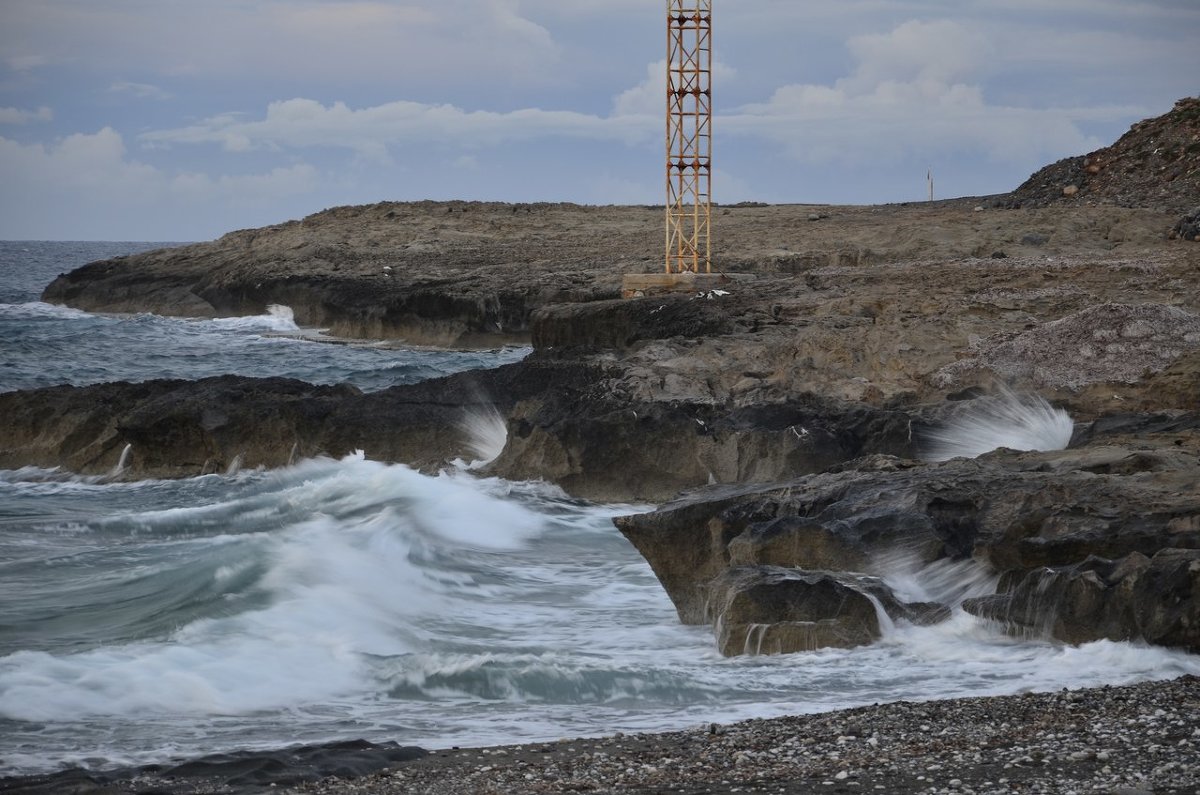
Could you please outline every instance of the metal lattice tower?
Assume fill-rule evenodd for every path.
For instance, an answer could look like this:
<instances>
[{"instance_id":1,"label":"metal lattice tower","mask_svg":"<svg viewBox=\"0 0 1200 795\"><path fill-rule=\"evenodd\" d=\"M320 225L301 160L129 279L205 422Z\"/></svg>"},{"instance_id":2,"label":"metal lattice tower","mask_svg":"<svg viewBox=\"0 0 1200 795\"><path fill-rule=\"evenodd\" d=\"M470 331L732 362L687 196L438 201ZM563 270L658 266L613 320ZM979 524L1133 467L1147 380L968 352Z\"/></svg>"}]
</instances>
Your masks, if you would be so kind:
<instances>
[{"instance_id":1,"label":"metal lattice tower","mask_svg":"<svg viewBox=\"0 0 1200 795\"><path fill-rule=\"evenodd\" d=\"M665 266L668 273L711 272L711 196L710 191L711 139L711 0L667 0L666 222Z\"/></svg>"}]
</instances>

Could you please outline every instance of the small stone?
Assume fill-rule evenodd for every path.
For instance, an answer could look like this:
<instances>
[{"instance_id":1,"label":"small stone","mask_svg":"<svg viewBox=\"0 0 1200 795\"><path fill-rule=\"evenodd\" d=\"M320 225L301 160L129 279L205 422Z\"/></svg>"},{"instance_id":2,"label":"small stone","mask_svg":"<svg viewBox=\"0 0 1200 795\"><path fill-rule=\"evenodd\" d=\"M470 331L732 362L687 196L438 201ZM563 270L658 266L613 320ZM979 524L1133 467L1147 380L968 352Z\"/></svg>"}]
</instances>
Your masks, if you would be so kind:
<instances>
[{"instance_id":1,"label":"small stone","mask_svg":"<svg viewBox=\"0 0 1200 795\"><path fill-rule=\"evenodd\" d=\"M1076 195L1079 190L1078 186L1074 185L1069 185L1064 187L1062 192L1064 196L1070 197Z\"/></svg>"}]
</instances>

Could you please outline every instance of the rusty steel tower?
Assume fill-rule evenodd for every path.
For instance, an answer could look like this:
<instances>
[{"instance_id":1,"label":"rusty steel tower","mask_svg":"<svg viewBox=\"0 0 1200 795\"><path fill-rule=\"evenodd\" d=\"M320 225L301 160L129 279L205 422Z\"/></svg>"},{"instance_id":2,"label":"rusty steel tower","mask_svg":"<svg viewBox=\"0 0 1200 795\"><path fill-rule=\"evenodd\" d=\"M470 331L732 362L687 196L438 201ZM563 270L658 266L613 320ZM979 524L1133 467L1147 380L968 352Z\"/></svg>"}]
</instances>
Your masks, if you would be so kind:
<instances>
[{"instance_id":1,"label":"rusty steel tower","mask_svg":"<svg viewBox=\"0 0 1200 795\"><path fill-rule=\"evenodd\" d=\"M666 231L665 264L667 273L711 273L710 245L711 241L711 85L712 79L711 0L667 0L666 183Z\"/></svg>"}]
</instances>

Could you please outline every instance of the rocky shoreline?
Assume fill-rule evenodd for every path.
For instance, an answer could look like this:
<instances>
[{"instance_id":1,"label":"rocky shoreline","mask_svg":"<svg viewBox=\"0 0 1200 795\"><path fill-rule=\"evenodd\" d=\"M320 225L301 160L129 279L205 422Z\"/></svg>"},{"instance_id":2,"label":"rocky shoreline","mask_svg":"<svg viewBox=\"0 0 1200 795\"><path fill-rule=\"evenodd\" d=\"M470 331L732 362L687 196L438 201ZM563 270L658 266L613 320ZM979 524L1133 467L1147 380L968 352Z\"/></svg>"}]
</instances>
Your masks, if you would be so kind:
<instances>
[{"instance_id":1,"label":"rocky shoreline","mask_svg":"<svg viewBox=\"0 0 1200 795\"><path fill-rule=\"evenodd\" d=\"M0 394L0 467L58 467L110 478L183 477L364 450L367 457L434 470L467 451L464 417L494 411L505 421L508 441L484 473L512 479L546 479L579 498L662 503L657 511L618 520L618 527L649 561L685 623L710 623L723 653L778 653L871 643L889 621L936 623L960 608L1019 634L1069 643L1132 639L1200 653L1200 246L1179 231L1178 202L1129 207L1115 174L1090 162L1063 166L1095 177L1088 190L1063 193L1051 166L1016 195L880 207L740 206L719 208L718 288L619 298L622 275L657 269L660 208L428 202L344 208L202 244L93 263L53 281L43 299L87 310L203 316L262 313L271 304L287 304L299 323L339 335L463 347L530 341L534 352L523 362L365 394L352 387L241 377L51 388ZM897 705L707 731L489 752L440 752L364 785L371 792L635 791L1101 791L1196 791L1196 679L1169 684L927 705ZM930 440L955 434L993 439L978 449L933 456ZM1187 160L1171 166L1173 191L1196 175ZM973 570L954 587L937 587L939 572ZM1106 155L1110 162L1142 145L1136 134ZM917 584L905 590L886 578L899 567ZM1005 445L1014 423L1029 440Z\"/></svg>"},{"instance_id":2,"label":"rocky shoreline","mask_svg":"<svg viewBox=\"0 0 1200 795\"><path fill-rule=\"evenodd\" d=\"M184 292L213 309L257 311L260 302L290 300L294 288L326 308L308 318L349 324L357 310L385 313L394 331L437 319L479 332L529 334L534 352L520 363L366 393L351 387L243 377L66 387L0 394L0 467L59 466L107 478L182 477L352 453L432 470L467 454L466 417L492 411L507 425L506 444L484 473L515 480L545 479L580 497L600 501L665 503L688 491L683 502L618 524L651 564L686 623L710 623L723 653L781 652L871 643L885 621L934 622L960 607L1023 633L1066 641L1139 639L1200 651L1200 258L1200 246L1167 237L1169 215L1112 207L1005 210L959 201L930 206L836 209L810 218L798 207L730 207L725 238L742 244L747 272L721 289L610 299L620 267L596 278L596 252L561 266L533 260L559 236L568 254L607 239L625 245L657 224L644 209L447 204L340 209L276 229L234 234L215 243L97 263L55 280L44 297L90 308L120 309L128 296L165 309ZM930 440L956 424L966 441L1001 419L1027 437L1044 436L1055 411L1066 434L1058 442L1029 438L1025 449L1071 446L1067 452L1017 454L1001 450L976 460L930 461ZM896 245L883 252L832 255L763 259L759 235L768 229L843 253L883 225ZM386 267L377 222L435 231L448 243L414 264L402 256ZM943 567L969 563L992 576L984 590L934 591L922 584ZM305 235L342 240L344 260L281 264L279 257ZM907 594L882 581L900 557L920 586ZM1014 246L1003 258L939 254L993 246L995 234ZM568 273L599 290L571 300L555 284ZM454 300L465 295L485 314L468 321ZM1005 405L1005 393L1053 403ZM320 287L279 287L298 273ZM1006 443L1003 428L996 442L964 454L969 458ZM390 304L421 295L429 304ZM530 258L519 274L504 264ZM211 280L229 278L219 296Z\"/></svg>"},{"instance_id":3,"label":"rocky shoreline","mask_svg":"<svg viewBox=\"0 0 1200 795\"><path fill-rule=\"evenodd\" d=\"M422 750L357 743L212 757L178 765L98 773L82 771L0 780L0 790L18 795L119 795L168 791L179 795L277 793L332 795L421 793L428 795L531 793L725 794L730 793L956 793L984 795L1019 793L1103 793L1110 795L1191 794L1200 791L1200 677L1186 676L1170 681L1045 693L921 702L899 702L817 714L709 725L678 732L621 735L487 748Z\"/></svg>"}]
</instances>

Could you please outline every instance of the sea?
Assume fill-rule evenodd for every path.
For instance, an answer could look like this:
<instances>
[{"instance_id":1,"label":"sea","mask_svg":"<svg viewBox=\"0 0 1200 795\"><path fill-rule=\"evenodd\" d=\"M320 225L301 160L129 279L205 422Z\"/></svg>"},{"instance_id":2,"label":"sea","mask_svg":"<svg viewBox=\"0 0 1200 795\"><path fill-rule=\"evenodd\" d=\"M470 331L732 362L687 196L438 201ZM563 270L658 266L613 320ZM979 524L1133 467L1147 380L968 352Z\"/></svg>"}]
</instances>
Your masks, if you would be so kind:
<instances>
[{"instance_id":1,"label":"sea","mask_svg":"<svg viewBox=\"0 0 1200 795\"><path fill-rule=\"evenodd\" d=\"M613 526L611 518L655 507L584 502L545 482L512 482L478 474L475 461L454 462L435 476L357 455L301 461L286 468L135 482L30 467L0 472L0 776L160 763L214 753L358 739L445 748L666 730L885 702L1044 691L1200 675L1200 657L1133 643L1098 642L1077 646L1016 638L957 609L947 622L928 628L885 622L883 639L867 647L786 655L721 657L708 627L683 626L648 565ZM349 382L367 390L520 360L528 348L464 352L331 343L296 325L287 306L260 316L205 320L89 313L39 302L41 291L55 276L91 261L169 245L164 243L0 242L0 391L117 380L196 378L224 373L289 376L319 383ZM969 562L917 570L898 563L886 578L903 596L959 599L993 588L994 577ZM493 417L463 417L484 461L504 439Z\"/></svg>"}]
</instances>

